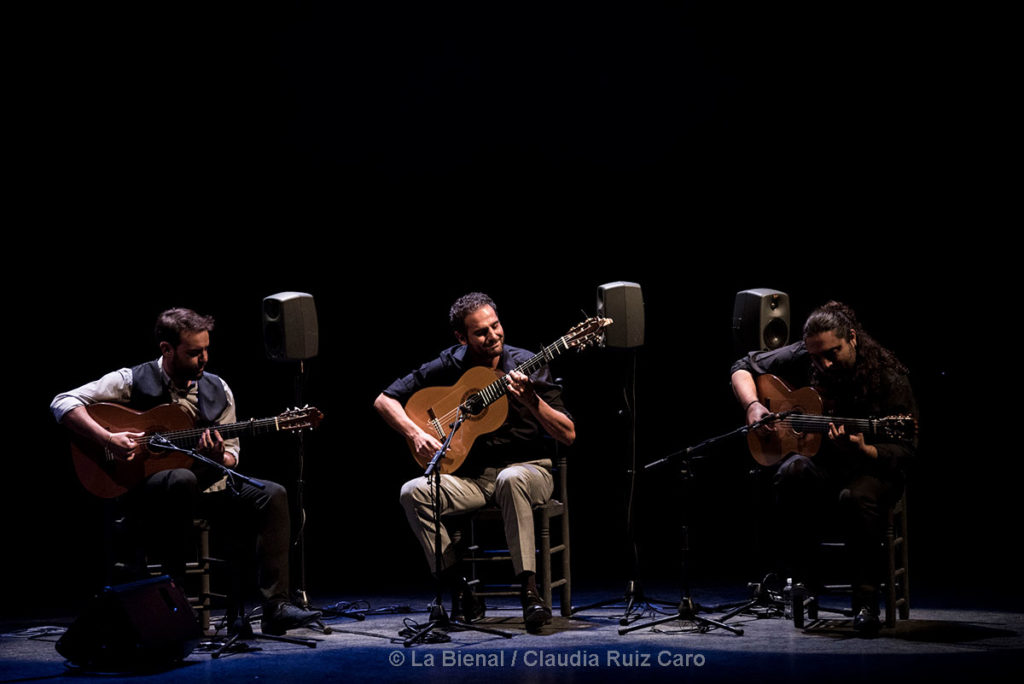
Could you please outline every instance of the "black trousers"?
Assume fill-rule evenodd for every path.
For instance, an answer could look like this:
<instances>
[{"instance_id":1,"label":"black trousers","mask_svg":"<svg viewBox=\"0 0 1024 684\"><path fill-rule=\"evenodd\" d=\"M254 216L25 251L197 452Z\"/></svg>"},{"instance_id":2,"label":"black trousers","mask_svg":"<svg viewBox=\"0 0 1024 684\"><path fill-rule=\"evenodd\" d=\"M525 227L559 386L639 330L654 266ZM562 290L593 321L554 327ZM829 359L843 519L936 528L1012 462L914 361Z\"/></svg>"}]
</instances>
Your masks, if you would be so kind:
<instances>
[{"instance_id":1,"label":"black trousers","mask_svg":"<svg viewBox=\"0 0 1024 684\"><path fill-rule=\"evenodd\" d=\"M778 543L781 552L783 571L795 581L802 581L813 589L820 582L817 552L821 542L830 531L839 531L849 549L851 582L854 587L854 607L877 601L878 590L883 574L881 545L886 529L889 509L898 501L903 489L903 479L847 468L827 458L813 459L797 454L786 457L777 470L773 482L777 507Z\"/></svg>"},{"instance_id":2,"label":"black trousers","mask_svg":"<svg viewBox=\"0 0 1024 684\"><path fill-rule=\"evenodd\" d=\"M287 490L276 482L262 481L264 489L241 481L224 491L204 493L206 486L191 469L170 469L156 473L124 498L130 515L138 515L143 523L147 549L163 566L164 572L180 582L184 579L186 561L191 551L192 520L198 517L206 518L214 527L229 532L236 548L252 547L244 542L255 536L255 558L258 571L258 587L265 605L288 600L290 588L289 568L290 518Z\"/></svg>"}]
</instances>

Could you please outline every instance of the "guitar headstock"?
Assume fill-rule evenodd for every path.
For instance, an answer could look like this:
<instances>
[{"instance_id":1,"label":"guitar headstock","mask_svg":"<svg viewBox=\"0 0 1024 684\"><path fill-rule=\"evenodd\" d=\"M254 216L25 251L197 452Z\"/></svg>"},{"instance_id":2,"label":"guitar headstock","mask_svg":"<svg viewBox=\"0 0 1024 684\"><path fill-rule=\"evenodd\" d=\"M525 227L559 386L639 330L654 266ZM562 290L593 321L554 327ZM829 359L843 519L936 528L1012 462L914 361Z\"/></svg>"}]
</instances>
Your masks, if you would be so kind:
<instances>
[{"instance_id":1,"label":"guitar headstock","mask_svg":"<svg viewBox=\"0 0 1024 684\"><path fill-rule=\"evenodd\" d=\"M323 418L323 413L314 407L307 406L302 408L295 408L281 414L277 417L278 429L282 431L294 431L306 429L311 429L317 427Z\"/></svg>"},{"instance_id":2,"label":"guitar headstock","mask_svg":"<svg viewBox=\"0 0 1024 684\"><path fill-rule=\"evenodd\" d=\"M574 326L563 338L567 348L572 347L581 350L589 346L602 344L604 334L604 329L613 323L612 318L602 317L591 317Z\"/></svg>"},{"instance_id":3,"label":"guitar headstock","mask_svg":"<svg viewBox=\"0 0 1024 684\"><path fill-rule=\"evenodd\" d=\"M877 420L875 424L875 429L876 433L882 435L891 440L913 437L917 432L918 427L916 419L909 415L896 415L882 418Z\"/></svg>"}]
</instances>

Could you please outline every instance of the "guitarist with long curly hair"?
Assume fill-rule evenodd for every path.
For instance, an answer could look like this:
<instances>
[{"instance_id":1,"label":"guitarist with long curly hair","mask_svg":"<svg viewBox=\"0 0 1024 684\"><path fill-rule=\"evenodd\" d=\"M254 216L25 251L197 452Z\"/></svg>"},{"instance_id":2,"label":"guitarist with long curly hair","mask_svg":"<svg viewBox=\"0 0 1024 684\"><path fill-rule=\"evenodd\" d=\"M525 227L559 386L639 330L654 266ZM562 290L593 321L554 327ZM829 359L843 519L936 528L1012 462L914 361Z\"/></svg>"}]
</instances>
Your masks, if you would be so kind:
<instances>
[{"instance_id":1,"label":"guitarist with long curly hair","mask_svg":"<svg viewBox=\"0 0 1024 684\"><path fill-rule=\"evenodd\" d=\"M878 611L881 565L878 550L885 527L887 511L902 495L908 467L917 450L916 430L903 430L891 435L873 428L880 424L869 419L885 416L902 416L916 425L916 406L906 367L866 332L851 308L833 300L812 312L805 322L801 341L774 350L752 352L734 363L731 377L734 394L745 411L752 451L759 462L776 468L773 482L778 521L780 561L785 575L805 584L813 595L817 581L813 552L821 538L822 528L832 513L845 532L852 559L854 627L860 632L873 635L880 626ZM798 395L820 403L810 411ZM772 417L792 413L793 417L782 421ZM789 395L788 388L802 388Z\"/></svg>"}]
</instances>

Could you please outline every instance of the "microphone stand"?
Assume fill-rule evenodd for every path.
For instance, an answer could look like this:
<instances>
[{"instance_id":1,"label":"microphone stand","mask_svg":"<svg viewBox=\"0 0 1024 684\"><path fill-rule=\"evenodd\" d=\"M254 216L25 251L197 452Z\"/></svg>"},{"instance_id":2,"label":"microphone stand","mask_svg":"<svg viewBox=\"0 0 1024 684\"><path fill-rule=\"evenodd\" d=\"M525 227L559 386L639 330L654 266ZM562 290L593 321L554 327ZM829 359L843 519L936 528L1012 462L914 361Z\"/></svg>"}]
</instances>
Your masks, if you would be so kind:
<instances>
[{"instance_id":1,"label":"microphone stand","mask_svg":"<svg viewBox=\"0 0 1024 684\"><path fill-rule=\"evenodd\" d=\"M618 629L620 635L642 628L679 620L693 621L704 631L716 627L725 629L737 635L743 635L743 630L724 623L724 621L740 613L747 607L758 600L743 603L740 608L729 612L720 620L714 620L697 615L698 611L717 612L717 610L705 608L694 602L690 594L687 561L689 549L687 525L683 524L682 529L683 544L682 551L682 569L681 580L682 596L677 613L642 624L636 624ZM683 464L682 475L685 480L693 479L691 461L702 458L698 452L714 444L738 434L745 434L752 430L782 419L795 412L793 410L779 413L772 413L752 424L706 440L694 446L678 451L644 466L648 470L681 460Z\"/></svg>"},{"instance_id":2,"label":"microphone stand","mask_svg":"<svg viewBox=\"0 0 1024 684\"><path fill-rule=\"evenodd\" d=\"M185 454L195 460L205 464L219 471L227 480L232 492L237 493L238 481L244 482L260 489L265 489L265 484L229 468L222 463L213 460L201 454L196 450L177 446L165 437L158 433L154 433L149 440L150 447L160 451L172 451Z\"/></svg>"},{"instance_id":3,"label":"microphone stand","mask_svg":"<svg viewBox=\"0 0 1024 684\"><path fill-rule=\"evenodd\" d=\"M618 630L620 635L646 627L658 625L678 620L694 622L702 632L717 627L741 636L744 633L742 629L698 615L699 611L714 612L694 602L690 592L688 570L688 555L689 551L688 526L684 523L682 528L681 590L682 594L677 613L643 623L636 623ZM693 478L691 461L702 457L694 454L704 448L748 429L744 428L705 441L697 445L674 453L646 465L645 471L682 460L682 478L687 481Z\"/></svg>"},{"instance_id":4,"label":"microphone stand","mask_svg":"<svg viewBox=\"0 0 1024 684\"><path fill-rule=\"evenodd\" d=\"M474 630L504 637L511 638L514 634L492 629L453 619L448 614L444 607L444 588L441 576L443 560L441 526L441 472L440 463L450 447L452 439L465 420L466 407L463 403L458 409L458 417L452 425L449 433L441 447L434 455L425 470L424 475L429 481L432 491L432 508L434 527L435 598L430 607L429 623L410 635L403 643L404 647L409 647L424 640L428 634L437 629L449 629Z\"/></svg>"},{"instance_id":5,"label":"microphone stand","mask_svg":"<svg viewBox=\"0 0 1024 684\"><path fill-rule=\"evenodd\" d=\"M155 433L150 438L149 443L150 447L163 451L172 451L184 454L219 471L225 478L232 494L238 494L239 482L243 482L259 489L265 489L265 485L261 482L231 469L224 465L201 454L196 450L177 446L159 433ZM210 655L216 659L234 645L241 638L256 638L249 624L249 614L242 619L238 631ZM305 645L311 648L315 648L317 643L315 639L306 639L284 635L277 635L261 634L261 638L290 643Z\"/></svg>"}]
</instances>

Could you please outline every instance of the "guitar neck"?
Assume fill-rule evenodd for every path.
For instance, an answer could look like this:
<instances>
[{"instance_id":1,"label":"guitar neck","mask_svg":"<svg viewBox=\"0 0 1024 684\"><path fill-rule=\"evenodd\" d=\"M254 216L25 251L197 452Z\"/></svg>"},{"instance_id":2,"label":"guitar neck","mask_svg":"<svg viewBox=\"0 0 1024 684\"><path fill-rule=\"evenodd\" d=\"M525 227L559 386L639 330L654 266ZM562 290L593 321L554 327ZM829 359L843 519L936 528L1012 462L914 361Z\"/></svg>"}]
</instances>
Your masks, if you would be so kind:
<instances>
[{"instance_id":1,"label":"guitar neck","mask_svg":"<svg viewBox=\"0 0 1024 684\"><path fill-rule=\"evenodd\" d=\"M195 428L164 433L160 433L161 436L177 446L192 447L198 443L206 429L218 431L225 440L242 434L255 435L278 431L279 427L278 418L274 418L258 419L234 423ZM148 443L153 435L147 435L140 440L143 444Z\"/></svg>"},{"instance_id":2,"label":"guitar neck","mask_svg":"<svg viewBox=\"0 0 1024 684\"><path fill-rule=\"evenodd\" d=\"M547 365L551 360L569 348L566 337L562 337L544 348L530 359L516 367L512 372L519 372L528 376ZM507 373L480 391L479 395L482 401L482 406L486 407L507 393L508 387L508 375Z\"/></svg>"},{"instance_id":3,"label":"guitar neck","mask_svg":"<svg viewBox=\"0 0 1024 684\"><path fill-rule=\"evenodd\" d=\"M855 433L876 434L877 421L872 419L840 418L823 415L795 413L785 418L784 422L797 431L821 433L828 432L830 423L839 426L844 426L851 429Z\"/></svg>"}]
</instances>

